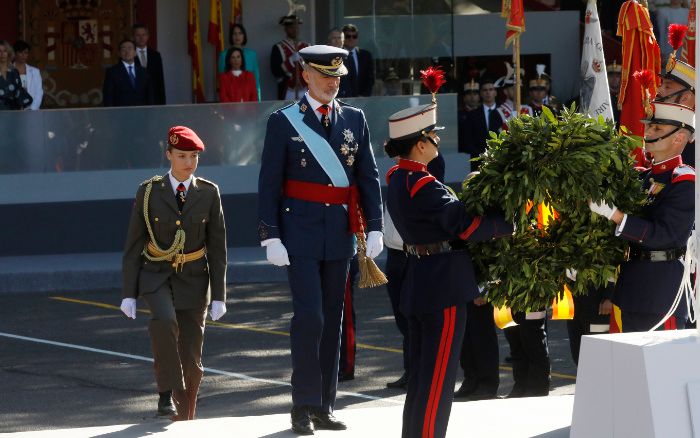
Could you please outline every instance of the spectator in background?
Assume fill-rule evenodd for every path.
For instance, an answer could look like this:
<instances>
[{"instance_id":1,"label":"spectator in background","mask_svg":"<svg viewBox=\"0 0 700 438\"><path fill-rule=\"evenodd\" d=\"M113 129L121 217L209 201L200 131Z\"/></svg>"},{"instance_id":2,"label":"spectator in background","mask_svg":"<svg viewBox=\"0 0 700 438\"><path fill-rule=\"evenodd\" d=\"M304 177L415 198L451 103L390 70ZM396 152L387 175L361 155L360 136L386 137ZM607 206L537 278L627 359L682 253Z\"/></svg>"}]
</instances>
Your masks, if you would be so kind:
<instances>
[{"instance_id":1,"label":"spectator in background","mask_svg":"<svg viewBox=\"0 0 700 438\"><path fill-rule=\"evenodd\" d=\"M402 95L401 84L400 79L393 67L389 67L386 77L384 79L384 95L389 96Z\"/></svg>"},{"instance_id":2,"label":"spectator in background","mask_svg":"<svg viewBox=\"0 0 700 438\"><path fill-rule=\"evenodd\" d=\"M153 91L153 104L158 105L166 105L166 99L162 58L159 52L148 47L149 35L149 30L145 25L137 24L132 27L134 41L136 48L136 56L135 61L136 65L146 68Z\"/></svg>"},{"instance_id":3,"label":"spectator in background","mask_svg":"<svg viewBox=\"0 0 700 438\"><path fill-rule=\"evenodd\" d=\"M0 40L0 110L19 110L30 107L32 103L32 98L25 90L22 85L19 73L13 66L10 61L14 56L14 52L11 45L4 40Z\"/></svg>"},{"instance_id":4,"label":"spectator in background","mask_svg":"<svg viewBox=\"0 0 700 438\"><path fill-rule=\"evenodd\" d=\"M461 148L460 152L465 152L470 154L472 158L477 157L483 153L486 148L486 141L489 137L490 130L498 134L502 128L503 121L497 110L496 99L497 92L494 84L494 80L485 75L481 80L479 86L479 94L481 98L482 106L475 110L467 113L465 143L458 146Z\"/></svg>"},{"instance_id":5,"label":"spectator in background","mask_svg":"<svg viewBox=\"0 0 700 438\"><path fill-rule=\"evenodd\" d=\"M480 105L479 84L472 78L471 80L463 85L463 91L461 101L462 105L458 110L458 150L461 152L466 152L466 147L469 142L470 128L469 123L471 117L469 113L477 109Z\"/></svg>"},{"instance_id":6,"label":"spectator in background","mask_svg":"<svg viewBox=\"0 0 700 438\"><path fill-rule=\"evenodd\" d=\"M247 33L242 24L235 24L229 28L229 42L233 48L238 48L242 50L243 56L243 63L245 66L245 70L253 74L255 78L255 83L257 95L257 101L261 100L260 76L258 60L256 52L252 49L245 47L247 44ZM218 69L219 73L227 72L226 67L229 55L227 50L220 52L218 63Z\"/></svg>"},{"instance_id":7,"label":"spectator in background","mask_svg":"<svg viewBox=\"0 0 700 438\"><path fill-rule=\"evenodd\" d=\"M278 83L278 99L283 100L296 100L301 99L307 90L307 86L301 74L302 68L299 62L301 58L298 52L303 48L308 47L308 43L298 41L299 31L299 27L302 22L296 15L289 15L280 18L279 24L284 26L286 37L272 48L270 59L271 70Z\"/></svg>"},{"instance_id":8,"label":"spectator in background","mask_svg":"<svg viewBox=\"0 0 700 438\"><path fill-rule=\"evenodd\" d=\"M668 42L668 26L673 23L687 25L688 23L688 8L684 7L681 0L671 0L669 7L659 7L656 12L656 26L659 38L658 43L660 47L662 59L666 59L673 49Z\"/></svg>"},{"instance_id":9,"label":"spectator in background","mask_svg":"<svg viewBox=\"0 0 700 438\"><path fill-rule=\"evenodd\" d=\"M329 33L328 38L328 45L340 48L343 48L344 44L344 35L342 31L334 27Z\"/></svg>"},{"instance_id":10,"label":"spectator in background","mask_svg":"<svg viewBox=\"0 0 700 438\"><path fill-rule=\"evenodd\" d=\"M358 41L359 35L357 27L352 24L345 24L342 29L344 36L344 47L349 53L347 62L348 74L341 79L339 97L347 97L370 96L375 82L374 63L372 55L368 50L358 48Z\"/></svg>"},{"instance_id":11,"label":"spectator in background","mask_svg":"<svg viewBox=\"0 0 700 438\"><path fill-rule=\"evenodd\" d=\"M154 94L147 70L143 67L135 63L136 50L133 41L127 39L120 41L119 46L120 59L117 63L106 70L103 88L103 102L104 106L128 106L151 105L154 103Z\"/></svg>"},{"instance_id":12,"label":"spectator in background","mask_svg":"<svg viewBox=\"0 0 700 438\"><path fill-rule=\"evenodd\" d=\"M27 64L27 62L31 48L29 44L19 39L14 45L15 58L14 59L14 66L19 74L22 86L27 93L32 97L33 101L29 108L32 110L38 110L42 104L43 96L43 87L41 73L37 68Z\"/></svg>"},{"instance_id":13,"label":"spectator in background","mask_svg":"<svg viewBox=\"0 0 700 438\"><path fill-rule=\"evenodd\" d=\"M258 97L255 78L251 72L247 71L244 56L243 50L237 47L233 47L227 50L227 54L226 71L219 76L219 94L220 102L253 102L258 101Z\"/></svg>"}]
</instances>

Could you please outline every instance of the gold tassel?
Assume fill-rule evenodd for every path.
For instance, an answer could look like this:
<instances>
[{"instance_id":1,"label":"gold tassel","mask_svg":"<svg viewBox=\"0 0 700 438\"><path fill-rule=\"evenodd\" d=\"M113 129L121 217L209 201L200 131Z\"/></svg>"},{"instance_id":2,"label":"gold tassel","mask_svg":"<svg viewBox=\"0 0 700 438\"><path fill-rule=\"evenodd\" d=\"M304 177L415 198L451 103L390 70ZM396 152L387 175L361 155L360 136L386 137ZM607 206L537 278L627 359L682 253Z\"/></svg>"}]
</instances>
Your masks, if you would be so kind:
<instances>
[{"instance_id":1,"label":"gold tassel","mask_svg":"<svg viewBox=\"0 0 700 438\"><path fill-rule=\"evenodd\" d=\"M370 288L380 286L389 283L384 273L381 271L372 258L366 256L366 240L363 232L356 233L358 245L358 260L360 276L358 286L361 288Z\"/></svg>"}]
</instances>

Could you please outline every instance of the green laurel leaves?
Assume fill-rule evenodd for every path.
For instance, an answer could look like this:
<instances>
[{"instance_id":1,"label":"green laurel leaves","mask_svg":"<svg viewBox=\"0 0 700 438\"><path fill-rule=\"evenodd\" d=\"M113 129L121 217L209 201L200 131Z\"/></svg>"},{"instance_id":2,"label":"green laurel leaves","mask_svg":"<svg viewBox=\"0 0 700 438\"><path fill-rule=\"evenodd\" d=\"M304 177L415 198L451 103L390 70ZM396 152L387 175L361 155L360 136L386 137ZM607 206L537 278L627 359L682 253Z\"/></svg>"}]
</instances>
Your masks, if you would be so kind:
<instances>
[{"instance_id":1,"label":"green laurel leaves","mask_svg":"<svg viewBox=\"0 0 700 438\"><path fill-rule=\"evenodd\" d=\"M585 294L589 285L602 286L615 274L627 248L625 241L614 236L615 223L590 212L587 202L591 199L615 204L622 212L633 213L638 211L644 198L639 178L629 154L639 143L640 139L617 134L613 124L575 112L573 107L556 116L546 107L540 117L523 116L509 121L509 130L496 135L492 133L487 150L480 158L481 173L464 182L461 196L472 213L481 215L491 210L504 211L506 216L514 218L517 230L512 239L500 239L483 243L469 243L480 284L486 284L489 300L496 306L506 305L517 311L541 310L550 305L554 297L561 293L566 280L565 270L570 267L578 271L577 282L567 284L574 295ZM543 202L552 206L559 216L544 229L538 229L538 205ZM530 199L536 206L528 213L525 206Z\"/></svg>"}]
</instances>

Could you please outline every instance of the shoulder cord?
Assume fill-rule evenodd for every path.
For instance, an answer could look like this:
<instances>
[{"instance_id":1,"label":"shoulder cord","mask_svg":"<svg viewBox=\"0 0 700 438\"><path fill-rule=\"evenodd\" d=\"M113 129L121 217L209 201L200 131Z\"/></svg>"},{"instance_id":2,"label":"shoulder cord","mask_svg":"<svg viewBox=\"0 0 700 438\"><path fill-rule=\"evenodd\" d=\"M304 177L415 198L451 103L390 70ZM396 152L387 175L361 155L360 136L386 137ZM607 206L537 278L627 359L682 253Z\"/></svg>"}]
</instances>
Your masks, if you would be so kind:
<instances>
[{"instance_id":1,"label":"shoulder cord","mask_svg":"<svg viewBox=\"0 0 700 438\"><path fill-rule=\"evenodd\" d=\"M150 242L155 246L156 250L164 254L161 256L153 256L148 253L147 246L145 246L142 255L151 261L162 261L167 260L169 261L175 259L178 253L184 254L185 232L181 227L176 231L174 240L171 246L166 251L160 248L154 236L149 219L149 201L153 183L153 182L160 177L153 177L148 182L145 190L143 210L145 222L150 239Z\"/></svg>"},{"instance_id":2,"label":"shoulder cord","mask_svg":"<svg viewBox=\"0 0 700 438\"><path fill-rule=\"evenodd\" d=\"M655 330L674 314L683 298L685 298L690 321L697 322L700 310L700 305L695 294L695 284L691 280L691 274L697 275L698 247L696 231L694 228L687 243L687 250L685 255L681 260L684 268L682 276L682 280L677 294L671 307L660 322L653 327L650 332Z\"/></svg>"}]
</instances>

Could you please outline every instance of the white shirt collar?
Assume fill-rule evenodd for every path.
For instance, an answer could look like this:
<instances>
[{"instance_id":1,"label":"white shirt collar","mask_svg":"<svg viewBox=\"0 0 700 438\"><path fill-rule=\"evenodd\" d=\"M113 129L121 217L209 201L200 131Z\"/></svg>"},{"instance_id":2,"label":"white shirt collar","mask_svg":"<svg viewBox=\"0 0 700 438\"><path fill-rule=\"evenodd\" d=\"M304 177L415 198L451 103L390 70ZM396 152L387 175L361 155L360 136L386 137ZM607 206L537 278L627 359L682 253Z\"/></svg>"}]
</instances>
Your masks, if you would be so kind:
<instances>
[{"instance_id":1,"label":"white shirt collar","mask_svg":"<svg viewBox=\"0 0 700 438\"><path fill-rule=\"evenodd\" d=\"M168 172L168 174L172 189L173 190L173 194L177 194L177 188L181 182L176 179L172 174L171 172ZM181 183L184 184L185 188L185 192L187 192L191 183L193 179L193 175L189 175L191 176L186 180Z\"/></svg>"},{"instance_id":2,"label":"white shirt collar","mask_svg":"<svg viewBox=\"0 0 700 438\"><path fill-rule=\"evenodd\" d=\"M312 97L311 96L309 92L306 92L305 96L309 104L319 119L320 121L321 115L321 114L318 110L319 107L323 105L322 103L316 100ZM328 105L330 108L329 114L330 112L331 114L334 108L334 101L336 100L332 100Z\"/></svg>"},{"instance_id":3,"label":"white shirt collar","mask_svg":"<svg viewBox=\"0 0 700 438\"><path fill-rule=\"evenodd\" d=\"M484 111L487 111L492 109L496 109L496 104L494 103L493 105L489 106L485 104L482 103L483 107L484 107Z\"/></svg>"},{"instance_id":4,"label":"white shirt collar","mask_svg":"<svg viewBox=\"0 0 700 438\"><path fill-rule=\"evenodd\" d=\"M130 66L133 67L134 71L134 75L135 73L135 63L133 62L130 64L122 60L123 65L124 65L128 72Z\"/></svg>"}]
</instances>

